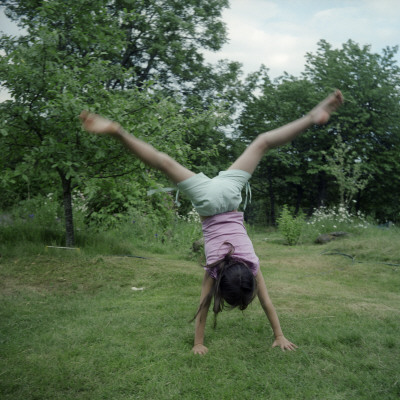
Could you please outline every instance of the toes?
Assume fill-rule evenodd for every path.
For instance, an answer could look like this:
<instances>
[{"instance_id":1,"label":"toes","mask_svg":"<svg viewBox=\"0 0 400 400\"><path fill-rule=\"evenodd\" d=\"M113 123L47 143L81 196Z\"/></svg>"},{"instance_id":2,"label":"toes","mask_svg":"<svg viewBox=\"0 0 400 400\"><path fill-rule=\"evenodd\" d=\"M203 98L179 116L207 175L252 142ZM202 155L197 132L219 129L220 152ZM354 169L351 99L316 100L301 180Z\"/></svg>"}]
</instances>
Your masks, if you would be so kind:
<instances>
[{"instance_id":1,"label":"toes","mask_svg":"<svg viewBox=\"0 0 400 400\"><path fill-rule=\"evenodd\" d=\"M339 102L339 104L342 104L344 100L344 98L340 90L336 90L335 95L337 99Z\"/></svg>"},{"instance_id":2,"label":"toes","mask_svg":"<svg viewBox=\"0 0 400 400\"><path fill-rule=\"evenodd\" d=\"M89 114L89 112L85 110L84 110L80 113L79 118L83 121L85 121L87 118Z\"/></svg>"}]
</instances>

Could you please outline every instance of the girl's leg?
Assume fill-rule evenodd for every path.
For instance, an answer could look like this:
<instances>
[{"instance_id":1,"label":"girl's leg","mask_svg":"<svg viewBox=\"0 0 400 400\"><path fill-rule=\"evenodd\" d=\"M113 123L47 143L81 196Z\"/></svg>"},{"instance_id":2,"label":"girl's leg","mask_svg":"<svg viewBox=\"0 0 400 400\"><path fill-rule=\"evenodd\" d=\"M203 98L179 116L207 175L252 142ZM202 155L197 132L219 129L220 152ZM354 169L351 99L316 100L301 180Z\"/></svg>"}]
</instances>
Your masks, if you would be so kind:
<instances>
[{"instance_id":1,"label":"girl's leg","mask_svg":"<svg viewBox=\"0 0 400 400\"><path fill-rule=\"evenodd\" d=\"M340 91L338 90L331 95L316 106L310 113L295 121L274 130L261 134L251 143L237 160L231 165L229 169L236 169L243 170L252 174L257 166L262 157L268 150L285 144L293 140L302 132L314 124L324 124L329 120L331 113L335 111L343 102L343 97Z\"/></svg>"},{"instance_id":2,"label":"girl's leg","mask_svg":"<svg viewBox=\"0 0 400 400\"><path fill-rule=\"evenodd\" d=\"M158 151L154 147L130 134L123 130L118 123L111 121L100 116L83 111L80 116L84 129L92 133L100 135L107 135L112 136L120 140L125 147L147 165L163 172L173 183L178 183L196 174L183 166L166 154Z\"/></svg>"}]
</instances>

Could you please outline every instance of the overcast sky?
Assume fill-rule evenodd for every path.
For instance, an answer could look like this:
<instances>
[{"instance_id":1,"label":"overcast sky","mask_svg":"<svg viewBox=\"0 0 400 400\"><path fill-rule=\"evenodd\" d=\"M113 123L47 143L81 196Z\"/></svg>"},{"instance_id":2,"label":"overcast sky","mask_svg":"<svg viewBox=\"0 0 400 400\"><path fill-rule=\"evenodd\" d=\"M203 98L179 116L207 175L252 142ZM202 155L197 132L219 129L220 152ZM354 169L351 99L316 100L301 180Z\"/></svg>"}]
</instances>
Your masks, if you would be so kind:
<instances>
[{"instance_id":1,"label":"overcast sky","mask_svg":"<svg viewBox=\"0 0 400 400\"><path fill-rule=\"evenodd\" d=\"M255 71L263 64L270 69L270 77L274 78L280 75L285 71L296 76L302 72L305 62L305 53L316 51L318 40L325 39L337 49L350 38L361 45L371 45L372 52L381 53L383 48L400 44L400 0L241 0L230 0L231 7L224 12L223 19L227 25L229 42L222 50L216 53L207 53L207 60L211 62L224 58L241 62L246 73ZM400 65L400 57L397 53L397 60Z\"/></svg>"},{"instance_id":2,"label":"overcast sky","mask_svg":"<svg viewBox=\"0 0 400 400\"><path fill-rule=\"evenodd\" d=\"M383 47L400 45L400 0L251 0L230 0L231 6L222 14L228 30L229 43L224 46L221 51L214 53L205 52L207 61L214 62L220 59L228 59L241 62L245 73L257 71L262 63L269 68L271 79L281 75L284 71L297 76L303 71L305 61L304 57L307 52L315 52L319 39L325 39L335 47L339 47L350 38L361 45L371 45L372 52L381 53ZM2 12L0 12L0 26L2 31L9 34L16 34L16 27L10 24ZM396 54L399 65L400 55ZM0 102L4 94L0 92Z\"/></svg>"}]
</instances>

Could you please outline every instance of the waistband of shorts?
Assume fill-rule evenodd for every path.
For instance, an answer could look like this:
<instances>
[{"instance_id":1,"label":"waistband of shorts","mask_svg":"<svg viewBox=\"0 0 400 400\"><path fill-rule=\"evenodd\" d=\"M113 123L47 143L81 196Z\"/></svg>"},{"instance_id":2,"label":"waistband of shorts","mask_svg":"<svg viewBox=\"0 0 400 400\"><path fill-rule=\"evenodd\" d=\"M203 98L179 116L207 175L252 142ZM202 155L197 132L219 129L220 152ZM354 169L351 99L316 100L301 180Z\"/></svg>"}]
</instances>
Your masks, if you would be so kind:
<instances>
[{"instance_id":1,"label":"waistband of shorts","mask_svg":"<svg viewBox=\"0 0 400 400\"><path fill-rule=\"evenodd\" d=\"M237 169L230 169L228 170L220 171L218 175L224 176L222 175L229 176L239 176L243 177L247 179L250 179L252 175L248 172L243 170Z\"/></svg>"},{"instance_id":2,"label":"waistband of shorts","mask_svg":"<svg viewBox=\"0 0 400 400\"><path fill-rule=\"evenodd\" d=\"M179 189L184 189L186 188L193 182L204 180L210 180L212 179L208 177L202 172L200 172L176 184Z\"/></svg>"}]
</instances>

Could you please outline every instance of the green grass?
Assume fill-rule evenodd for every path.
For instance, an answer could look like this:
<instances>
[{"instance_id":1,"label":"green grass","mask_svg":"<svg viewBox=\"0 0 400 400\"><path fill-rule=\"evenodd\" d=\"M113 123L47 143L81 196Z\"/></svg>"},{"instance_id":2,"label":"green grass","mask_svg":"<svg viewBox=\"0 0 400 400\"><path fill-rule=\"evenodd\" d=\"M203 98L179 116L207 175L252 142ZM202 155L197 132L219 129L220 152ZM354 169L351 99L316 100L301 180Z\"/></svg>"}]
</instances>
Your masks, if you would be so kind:
<instances>
[{"instance_id":1,"label":"green grass","mask_svg":"<svg viewBox=\"0 0 400 400\"><path fill-rule=\"evenodd\" d=\"M399 230L371 230L321 246L309 243L290 247L273 231L250 230L271 297L278 312L285 335L300 347L296 352L284 352L271 346L273 339L271 329L257 300L243 313L236 310L224 312L219 316L216 330L212 329L212 317L207 323L206 340L210 352L204 357L191 355L194 325L188 322L196 311L203 272L197 263L188 259L189 249L159 252L145 252L145 245L118 249L147 258L118 257L111 255L112 248L97 243L95 247L82 247L80 252L51 249L44 251L44 247L26 248L17 243L0 257L0 399L233 399L398 399L400 395L400 267L391 264L400 264ZM326 251L352 255L356 262L345 256L321 254ZM132 291L133 287L144 287L144 291Z\"/></svg>"}]
</instances>

